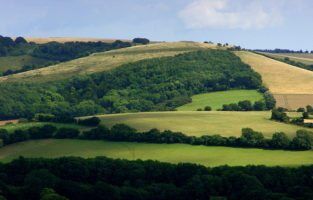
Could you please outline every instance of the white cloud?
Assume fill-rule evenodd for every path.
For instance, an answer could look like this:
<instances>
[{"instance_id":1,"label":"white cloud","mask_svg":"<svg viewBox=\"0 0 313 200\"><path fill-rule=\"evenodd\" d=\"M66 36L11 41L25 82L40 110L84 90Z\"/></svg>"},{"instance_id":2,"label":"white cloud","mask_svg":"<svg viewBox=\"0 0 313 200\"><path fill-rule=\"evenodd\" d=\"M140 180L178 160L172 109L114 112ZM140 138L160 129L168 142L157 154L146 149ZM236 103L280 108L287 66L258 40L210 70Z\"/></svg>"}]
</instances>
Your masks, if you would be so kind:
<instances>
[{"instance_id":1,"label":"white cloud","mask_svg":"<svg viewBox=\"0 0 313 200\"><path fill-rule=\"evenodd\" d=\"M235 0L237 1L229 0L194 0L193 2L186 6L183 10L179 12L179 16L183 21L188 28L192 29L215 28L240 29L260 29L271 26L274 26L282 23L283 19L282 12L284 0Z\"/></svg>"}]
</instances>

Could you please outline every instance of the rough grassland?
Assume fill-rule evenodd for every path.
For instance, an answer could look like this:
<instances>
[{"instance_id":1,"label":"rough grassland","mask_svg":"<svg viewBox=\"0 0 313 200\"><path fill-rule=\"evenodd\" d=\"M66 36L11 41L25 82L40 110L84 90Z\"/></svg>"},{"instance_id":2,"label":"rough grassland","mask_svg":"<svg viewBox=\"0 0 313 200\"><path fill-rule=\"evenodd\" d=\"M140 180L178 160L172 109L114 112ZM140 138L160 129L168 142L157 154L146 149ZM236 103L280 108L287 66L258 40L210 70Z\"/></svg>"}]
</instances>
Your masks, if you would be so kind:
<instances>
[{"instance_id":1,"label":"rough grassland","mask_svg":"<svg viewBox=\"0 0 313 200\"><path fill-rule=\"evenodd\" d=\"M146 131L155 128L162 130L166 130L179 131L189 135L193 135L197 136L219 134L223 136L241 136L241 129L247 127L252 128L257 131L261 131L266 137L270 137L275 132L282 131L292 137L296 131L304 128L298 126L281 123L269 120L271 113L269 112L231 112L213 111L209 112L201 111L185 111L183 112L161 112L139 113L116 114L104 115L100 116L104 125L111 126L120 123L125 123L135 128L140 131ZM312 128L307 130L313 130Z\"/></svg>"},{"instance_id":2,"label":"rough grassland","mask_svg":"<svg viewBox=\"0 0 313 200\"><path fill-rule=\"evenodd\" d=\"M14 124L2 125L1 124L0 129L5 129L9 131L9 132L13 132L14 130L21 129L26 129L30 128L34 126L38 126L39 127L43 126L47 124L50 124L56 126L58 128L64 127L69 128L77 128L81 130L85 129L89 129L90 128L74 124L69 124L46 122L28 122L26 123L20 123Z\"/></svg>"},{"instance_id":3,"label":"rough grassland","mask_svg":"<svg viewBox=\"0 0 313 200\"><path fill-rule=\"evenodd\" d=\"M15 70L21 69L23 65L43 65L47 63L48 62L44 59L36 58L29 55L24 55L20 56L12 56L0 57L0 72L4 72L8 70L8 69Z\"/></svg>"},{"instance_id":4,"label":"rough grassland","mask_svg":"<svg viewBox=\"0 0 313 200\"><path fill-rule=\"evenodd\" d=\"M187 104L177 108L178 111L195 111L199 108L203 109L205 106L209 106L214 110L221 109L224 104L237 103L240 101L245 100L249 100L252 102L258 101L263 99L263 98L262 94L261 94L255 90L232 90L228 91L214 92L210 93L202 94L192 96L192 103Z\"/></svg>"},{"instance_id":5,"label":"rough grassland","mask_svg":"<svg viewBox=\"0 0 313 200\"><path fill-rule=\"evenodd\" d=\"M216 47L213 45L200 43L188 42L178 42L174 43L160 43L145 45L136 46L127 48L104 52L100 53L96 53L89 56L62 63L44 68L29 71L4 77L0 77L0 81L19 82L45 82L59 80L68 78L76 75L80 75L89 74L110 70L124 64L135 62L140 60L161 57L169 56L173 56L181 53L203 49L212 48Z\"/></svg>"},{"instance_id":6,"label":"rough grassland","mask_svg":"<svg viewBox=\"0 0 313 200\"><path fill-rule=\"evenodd\" d=\"M313 63L313 54L309 54L303 53L304 54L298 53L266 53L260 52L263 54L268 55L272 57L280 59L285 59L283 58L287 57L291 60L298 62L301 62L308 65L312 65Z\"/></svg>"},{"instance_id":7,"label":"rough grassland","mask_svg":"<svg viewBox=\"0 0 313 200\"><path fill-rule=\"evenodd\" d=\"M65 156L79 156L87 158L99 156L105 156L113 158L119 158L132 160L137 159L147 160L150 159L173 163L188 162L209 166L230 165L230 166L259 165L277 166L275 165L288 166L308 165L313 163L313 151L291 151L273 150L251 149L220 147L216 147L196 146L180 144L157 144L135 143L118 142L96 141L68 140L51 140L28 141L7 146L0 149L0 161L4 162L8 162L20 156L31 157L46 157L51 158Z\"/></svg>"}]
</instances>

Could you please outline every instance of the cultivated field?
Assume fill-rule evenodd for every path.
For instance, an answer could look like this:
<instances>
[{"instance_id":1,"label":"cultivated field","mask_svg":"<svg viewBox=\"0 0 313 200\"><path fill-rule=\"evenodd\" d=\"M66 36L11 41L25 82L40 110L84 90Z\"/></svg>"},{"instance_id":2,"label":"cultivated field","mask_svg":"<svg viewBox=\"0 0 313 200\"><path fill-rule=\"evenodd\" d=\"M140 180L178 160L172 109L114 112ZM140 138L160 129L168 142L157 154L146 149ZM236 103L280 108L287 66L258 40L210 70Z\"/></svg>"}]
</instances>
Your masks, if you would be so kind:
<instances>
[{"instance_id":1,"label":"cultivated field","mask_svg":"<svg viewBox=\"0 0 313 200\"><path fill-rule=\"evenodd\" d=\"M282 59L283 59L287 57L291 60L298 62L301 62L308 65L312 65L313 63L313 54L302 53L267 53L261 52L261 53L275 58Z\"/></svg>"},{"instance_id":2,"label":"cultivated field","mask_svg":"<svg viewBox=\"0 0 313 200\"><path fill-rule=\"evenodd\" d=\"M221 165L240 166L250 165L287 166L292 166L313 164L313 151L294 151L272 150L234 148L224 147L216 147L196 146L181 144L158 144L136 143L118 142L96 141L68 140L51 140L41 140L18 143L0 148L0 161L4 162L8 162L20 156L29 157L46 157L51 158L65 156L78 156L87 158L99 156L105 156L113 158L119 158L132 160L137 159L150 160L156 160L173 163L188 162L195 163L207 166L217 166Z\"/></svg>"},{"instance_id":3,"label":"cultivated field","mask_svg":"<svg viewBox=\"0 0 313 200\"><path fill-rule=\"evenodd\" d=\"M193 135L197 136L219 134L223 136L241 136L241 128L252 128L257 131L261 131L266 137L270 137L275 132L282 131L292 137L296 131L304 128L297 126L276 122L269 120L271 113L269 112L231 112L213 111L209 112L203 111L188 111L184 112L161 112L139 113L113 114L100 116L104 125L111 126L120 123L125 123L135 128L140 131L146 131L155 128L162 130L166 130L179 131L189 135Z\"/></svg>"},{"instance_id":4,"label":"cultivated field","mask_svg":"<svg viewBox=\"0 0 313 200\"><path fill-rule=\"evenodd\" d=\"M177 108L178 111L195 111L199 108L203 109L205 106L209 106L214 110L221 109L224 104L237 103L240 101L245 100L249 100L252 102L258 101L263 99L263 95L255 90L231 90L229 91L214 92L210 93L202 94L192 96L192 103L187 104Z\"/></svg>"},{"instance_id":5,"label":"cultivated field","mask_svg":"<svg viewBox=\"0 0 313 200\"><path fill-rule=\"evenodd\" d=\"M300 107L304 107L309 104L313 104L313 72L293 66L268 58L264 56L249 52L244 51L236 52L236 53L244 62L248 64L256 71L262 75L263 80L266 85L275 96L279 106L287 107L291 109L296 109Z\"/></svg>"},{"instance_id":6,"label":"cultivated field","mask_svg":"<svg viewBox=\"0 0 313 200\"><path fill-rule=\"evenodd\" d=\"M0 81L19 82L43 82L59 80L68 78L76 75L80 75L89 74L110 70L117 67L128 63L135 62L140 60L161 57L169 56L173 56L181 53L203 49L212 48L216 47L213 45L200 43L188 42L177 42L175 43L160 43L145 45L136 46L127 48L104 52L100 53L96 53L89 56L62 63L56 65L12 75L3 77L0 77Z\"/></svg>"}]
</instances>

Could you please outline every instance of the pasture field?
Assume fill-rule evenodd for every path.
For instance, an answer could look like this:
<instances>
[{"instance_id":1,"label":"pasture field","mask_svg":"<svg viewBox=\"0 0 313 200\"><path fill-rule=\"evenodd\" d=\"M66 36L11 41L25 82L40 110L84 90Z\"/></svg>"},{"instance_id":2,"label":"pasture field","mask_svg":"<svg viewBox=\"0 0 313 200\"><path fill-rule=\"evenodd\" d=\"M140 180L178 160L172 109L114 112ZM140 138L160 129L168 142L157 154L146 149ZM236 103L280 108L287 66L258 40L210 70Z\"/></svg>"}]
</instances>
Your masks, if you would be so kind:
<instances>
[{"instance_id":1,"label":"pasture field","mask_svg":"<svg viewBox=\"0 0 313 200\"><path fill-rule=\"evenodd\" d=\"M204 49L211 48L216 48L215 45L200 43L192 42L177 42L173 43L160 43L145 45L134 46L132 47L115 50L93 54L89 56L81 58L51 66L39 69L29 71L4 77L0 77L0 82L6 81L11 82L46 82L59 80L68 78L73 76L80 75L90 74L110 70L127 63L135 62L140 60L160 57L173 56L182 53Z\"/></svg>"},{"instance_id":2,"label":"pasture field","mask_svg":"<svg viewBox=\"0 0 313 200\"><path fill-rule=\"evenodd\" d=\"M252 102L258 101L263 99L263 95L255 90L228 90L230 91L210 92L212 93L200 94L192 96L192 102L190 103L177 108L178 111L195 111L199 108L203 109L205 106L209 106L214 110L221 109L224 104L237 103L240 101L245 100L249 100Z\"/></svg>"},{"instance_id":3,"label":"pasture field","mask_svg":"<svg viewBox=\"0 0 313 200\"><path fill-rule=\"evenodd\" d=\"M17 70L21 69L24 65L43 65L47 63L47 60L33 57L29 55L22 55L20 56L12 56L0 57L0 72L4 72L10 69L13 70Z\"/></svg>"},{"instance_id":4,"label":"pasture field","mask_svg":"<svg viewBox=\"0 0 313 200\"><path fill-rule=\"evenodd\" d=\"M14 144L0 148L0 161L4 162L8 162L20 156L29 157L43 157L52 158L66 156L78 156L88 158L99 156L106 156L112 158L117 158L133 160L137 159L148 160L155 160L173 163L187 162L199 164L212 167L222 165L238 166L253 165L284 166L295 166L313 164L313 151L294 151L272 150L252 149L220 147L195 146L183 144L157 144L137 143L119 142L97 141L74 140L64 139L60 140L52 139L47 140L39 140L23 142Z\"/></svg>"},{"instance_id":5,"label":"pasture field","mask_svg":"<svg viewBox=\"0 0 313 200\"><path fill-rule=\"evenodd\" d=\"M123 123L133 127L140 131L146 131L155 128L162 130L169 130L183 132L184 134L197 136L219 134L223 136L241 136L241 128L246 128L248 127L263 133L265 137L271 137L273 133L280 131L284 132L291 137L294 136L297 130L305 128L299 126L281 123L270 120L271 112L267 111L263 112L256 111L246 112L214 111L179 111L177 112L156 112L136 113L114 114L103 115L99 116L102 121L101 123L110 127L119 123ZM306 130L313 130L308 128Z\"/></svg>"},{"instance_id":6,"label":"pasture field","mask_svg":"<svg viewBox=\"0 0 313 200\"><path fill-rule=\"evenodd\" d=\"M273 53L267 53L261 52L261 53L275 58L282 59L283 59L287 57L291 60L298 62L300 62L308 65L312 65L313 63L313 54L305 53Z\"/></svg>"},{"instance_id":7,"label":"pasture field","mask_svg":"<svg viewBox=\"0 0 313 200\"><path fill-rule=\"evenodd\" d=\"M5 129L9 131L9 132L13 132L14 130L21 129L27 129L36 126L40 127L46 125L46 124L50 124L56 126L58 128L64 127L69 128L77 128L81 130L88 129L90 128L82 126L75 124L68 124L62 123L44 122L26 122L24 123L17 123L5 125L2 125L1 124L0 129Z\"/></svg>"}]
</instances>

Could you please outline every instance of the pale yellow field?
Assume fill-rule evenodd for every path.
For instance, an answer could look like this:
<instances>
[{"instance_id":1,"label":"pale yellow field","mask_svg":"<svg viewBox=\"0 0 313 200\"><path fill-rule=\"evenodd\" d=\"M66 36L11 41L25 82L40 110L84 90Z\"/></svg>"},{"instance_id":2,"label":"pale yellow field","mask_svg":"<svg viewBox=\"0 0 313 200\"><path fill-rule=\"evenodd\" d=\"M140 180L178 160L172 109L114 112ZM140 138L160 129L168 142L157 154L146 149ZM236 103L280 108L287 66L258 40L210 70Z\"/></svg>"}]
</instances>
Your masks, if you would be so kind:
<instances>
[{"instance_id":1,"label":"pale yellow field","mask_svg":"<svg viewBox=\"0 0 313 200\"><path fill-rule=\"evenodd\" d=\"M24 38L29 42L34 42L40 44L51 42L58 42L62 43L69 42L96 42L100 41L102 42L106 42L110 43L115 41L119 39L101 38L90 38L72 37L48 37L44 38L36 37L26 37L28 38ZM119 40L126 41L131 41L129 40L121 39Z\"/></svg>"},{"instance_id":2,"label":"pale yellow field","mask_svg":"<svg viewBox=\"0 0 313 200\"><path fill-rule=\"evenodd\" d=\"M169 56L173 56L181 53L203 49L211 48L215 48L215 45L201 43L189 42L177 42L173 43L160 43L145 45L136 46L128 48L121 49L99 53L96 53L89 56L67 62L62 63L44 68L29 71L4 77L0 77L0 82L5 81L13 82L24 81L22 82L30 81L43 82L59 80L68 78L72 76L79 75L89 74L109 70L128 63L134 62L145 59Z\"/></svg>"},{"instance_id":3,"label":"pale yellow field","mask_svg":"<svg viewBox=\"0 0 313 200\"><path fill-rule=\"evenodd\" d=\"M269 88L273 94L313 94L313 72L286 64L251 52L241 51L236 53L242 60L244 62L248 64L256 71L261 74L264 82Z\"/></svg>"}]
</instances>

